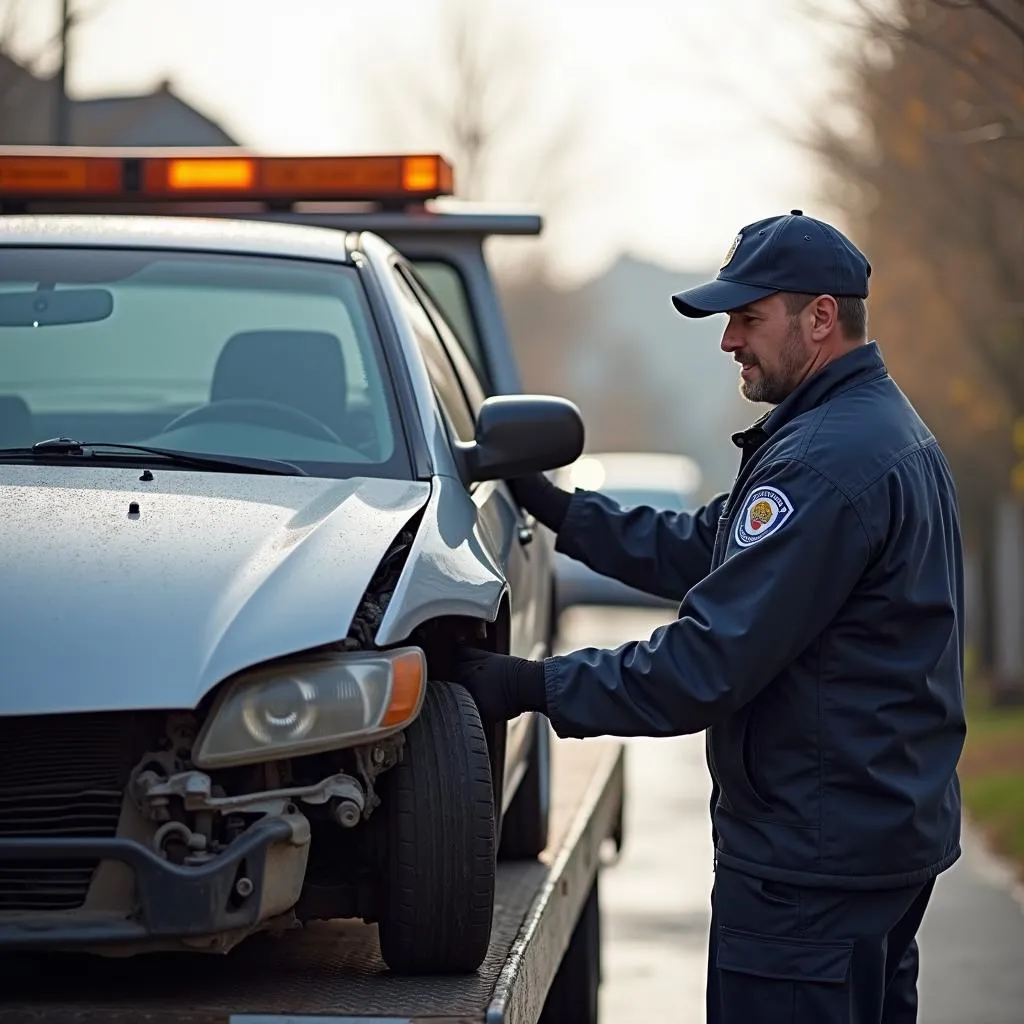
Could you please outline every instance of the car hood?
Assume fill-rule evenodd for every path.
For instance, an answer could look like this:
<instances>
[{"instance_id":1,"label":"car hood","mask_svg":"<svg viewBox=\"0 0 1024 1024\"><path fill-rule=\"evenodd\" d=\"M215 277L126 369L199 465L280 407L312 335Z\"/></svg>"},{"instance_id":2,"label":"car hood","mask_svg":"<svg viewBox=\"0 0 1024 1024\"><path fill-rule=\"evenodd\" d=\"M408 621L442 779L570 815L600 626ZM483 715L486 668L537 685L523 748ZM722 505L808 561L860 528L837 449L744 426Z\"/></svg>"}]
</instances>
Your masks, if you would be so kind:
<instances>
[{"instance_id":1,"label":"car hood","mask_svg":"<svg viewBox=\"0 0 1024 1024\"><path fill-rule=\"evenodd\" d=\"M429 498L429 483L363 478L349 480L154 470L154 481L141 483L139 469L5 465L0 474L0 715L119 709L193 708L215 684L243 667L343 638L374 570L400 529Z\"/></svg>"}]
</instances>

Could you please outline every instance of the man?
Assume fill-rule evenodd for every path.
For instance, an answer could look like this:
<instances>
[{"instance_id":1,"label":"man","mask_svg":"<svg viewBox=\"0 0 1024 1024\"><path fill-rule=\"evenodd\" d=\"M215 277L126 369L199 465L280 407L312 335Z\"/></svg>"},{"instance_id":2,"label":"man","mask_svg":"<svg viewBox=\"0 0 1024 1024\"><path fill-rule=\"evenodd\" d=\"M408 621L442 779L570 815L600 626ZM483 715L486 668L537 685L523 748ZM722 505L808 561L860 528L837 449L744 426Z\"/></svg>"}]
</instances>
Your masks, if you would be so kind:
<instances>
[{"instance_id":1,"label":"man","mask_svg":"<svg viewBox=\"0 0 1024 1024\"><path fill-rule=\"evenodd\" d=\"M937 876L959 858L960 798L956 767L964 740L962 555L957 503L949 468L935 439L888 374L877 345L866 338L869 262L839 230L796 211L743 227L715 280L672 297L678 311L689 318L728 312L721 348L740 363L743 395L775 407L734 439L742 455L733 489L692 514L623 509L597 492L563 492L541 476L514 483L523 505L556 533L558 549L625 583L682 601L677 618L645 640L610 650L586 649L536 662L475 650L462 652L453 676L471 691L485 720L505 720L529 709L545 712L559 736L671 736L707 730L716 852L707 994L709 1024L901 1024L916 1020L916 934Z\"/></svg>"}]
</instances>

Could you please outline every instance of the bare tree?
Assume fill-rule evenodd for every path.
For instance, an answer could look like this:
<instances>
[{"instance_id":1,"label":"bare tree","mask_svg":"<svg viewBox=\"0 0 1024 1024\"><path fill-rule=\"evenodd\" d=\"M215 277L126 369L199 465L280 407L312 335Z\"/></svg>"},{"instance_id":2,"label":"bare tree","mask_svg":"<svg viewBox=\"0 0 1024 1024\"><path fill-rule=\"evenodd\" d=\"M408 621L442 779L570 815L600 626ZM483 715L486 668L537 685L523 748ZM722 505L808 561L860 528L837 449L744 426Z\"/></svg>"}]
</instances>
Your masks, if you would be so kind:
<instances>
[{"instance_id":1,"label":"bare tree","mask_svg":"<svg viewBox=\"0 0 1024 1024\"><path fill-rule=\"evenodd\" d=\"M1024 4L1019 0L843 0L841 14L853 30L836 58L843 71L843 84L833 103L825 104L808 141L826 171L833 201L843 206L879 270L872 281L871 319L895 374L935 428L953 458L966 517L980 536L990 529L992 495L1008 489L1014 459L1014 426L1024 421L1024 371L1019 356L1024 340ZM818 16L836 18L836 2L812 1Z\"/></svg>"},{"instance_id":2,"label":"bare tree","mask_svg":"<svg viewBox=\"0 0 1024 1024\"><path fill-rule=\"evenodd\" d=\"M391 40L386 58L377 60L366 81L365 99L375 114L375 125L382 144L440 150L454 163L457 195L469 200L523 204L537 208L548 219L556 219L593 185L594 166L586 160L587 120L581 96L561 94L548 85L548 74L558 58L546 52L545 42L513 4L494 0L438 0L429 38L418 38L406 48ZM535 241L525 251L538 251Z\"/></svg>"},{"instance_id":3,"label":"bare tree","mask_svg":"<svg viewBox=\"0 0 1024 1024\"><path fill-rule=\"evenodd\" d=\"M60 51L66 30L70 31L94 18L108 5L109 0L94 0L90 3L79 0L68 0L66 7L66 25L58 24L57 30L39 46L26 51L20 46L24 16L27 5L24 0L0 0L0 53L12 59L20 51L17 61L24 69L34 74L40 74L46 65L61 59ZM63 13L63 5L54 0L54 12L60 17ZM33 0L34 7L40 0Z\"/></svg>"},{"instance_id":4,"label":"bare tree","mask_svg":"<svg viewBox=\"0 0 1024 1024\"><path fill-rule=\"evenodd\" d=\"M92 0L91 4L80 0L64 0L53 8L59 19L58 30L41 44L31 48L24 45L23 32L27 7L23 0L0 0L0 139L8 138L11 126L21 120L15 114L39 87L39 81L47 78L47 68L56 65L56 74L50 86L58 92L52 105L56 121L56 137L65 140L68 130L65 97L65 74L68 63L68 40L75 28L96 16L106 5L109 0Z\"/></svg>"},{"instance_id":5,"label":"bare tree","mask_svg":"<svg viewBox=\"0 0 1024 1024\"><path fill-rule=\"evenodd\" d=\"M852 215L879 238L898 232L930 255L934 274L945 294L959 297L952 312L962 333L989 372L993 389L1001 392L1015 415L1024 414L1024 371L1017 355L1024 338L1024 197L1024 4L1019 0L901 0L881 6L868 0L847 0L862 27L862 45L847 52L847 106L857 113L854 131L844 130L831 115L820 118L812 139Z\"/></svg>"}]
</instances>

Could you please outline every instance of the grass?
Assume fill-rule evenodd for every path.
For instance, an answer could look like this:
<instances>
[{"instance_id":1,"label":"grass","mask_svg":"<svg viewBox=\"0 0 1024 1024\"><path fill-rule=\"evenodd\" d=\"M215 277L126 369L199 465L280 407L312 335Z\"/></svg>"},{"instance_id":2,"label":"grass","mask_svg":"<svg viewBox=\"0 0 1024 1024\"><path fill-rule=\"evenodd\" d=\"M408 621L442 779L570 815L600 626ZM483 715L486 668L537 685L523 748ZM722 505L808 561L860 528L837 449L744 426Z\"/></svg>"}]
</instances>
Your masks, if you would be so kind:
<instances>
[{"instance_id":1,"label":"grass","mask_svg":"<svg viewBox=\"0 0 1024 1024\"><path fill-rule=\"evenodd\" d=\"M967 812L987 836L995 849L1016 861L1024 877L1024 708L993 708L988 705L983 688L976 683L968 688L968 735L959 770Z\"/></svg>"},{"instance_id":2,"label":"grass","mask_svg":"<svg viewBox=\"0 0 1024 1024\"><path fill-rule=\"evenodd\" d=\"M1024 772L1008 772L965 779L963 785L963 796L971 818L979 824L995 848L1012 859L1020 868L1024 870Z\"/></svg>"}]
</instances>

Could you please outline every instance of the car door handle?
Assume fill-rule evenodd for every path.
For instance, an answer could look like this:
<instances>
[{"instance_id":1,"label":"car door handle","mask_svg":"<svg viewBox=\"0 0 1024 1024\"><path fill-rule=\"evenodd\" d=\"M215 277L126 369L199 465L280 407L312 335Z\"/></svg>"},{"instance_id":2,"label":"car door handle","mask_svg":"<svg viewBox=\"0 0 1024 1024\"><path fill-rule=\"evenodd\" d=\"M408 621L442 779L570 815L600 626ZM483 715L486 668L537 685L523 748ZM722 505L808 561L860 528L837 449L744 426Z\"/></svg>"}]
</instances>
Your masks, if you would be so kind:
<instances>
[{"instance_id":1,"label":"car door handle","mask_svg":"<svg viewBox=\"0 0 1024 1024\"><path fill-rule=\"evenodd\" d=\"M533 523L520 525L518 529L518 538L521 545L525 546L531 543L534 537L534 532Z\"/></svg>"}]
</instances>

